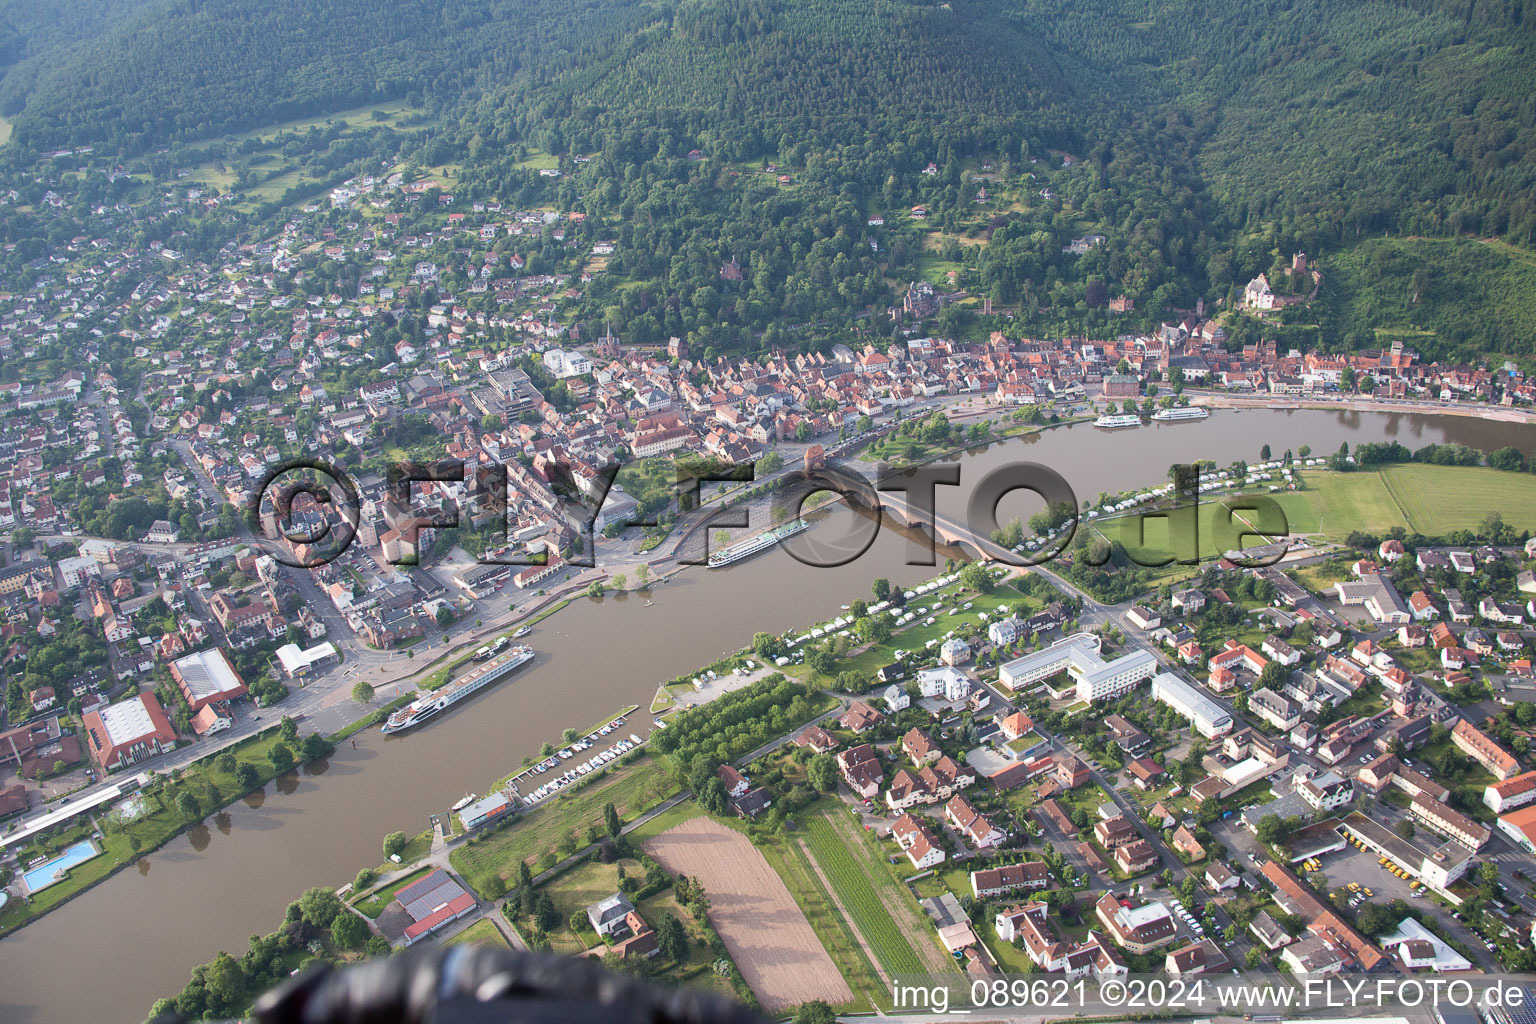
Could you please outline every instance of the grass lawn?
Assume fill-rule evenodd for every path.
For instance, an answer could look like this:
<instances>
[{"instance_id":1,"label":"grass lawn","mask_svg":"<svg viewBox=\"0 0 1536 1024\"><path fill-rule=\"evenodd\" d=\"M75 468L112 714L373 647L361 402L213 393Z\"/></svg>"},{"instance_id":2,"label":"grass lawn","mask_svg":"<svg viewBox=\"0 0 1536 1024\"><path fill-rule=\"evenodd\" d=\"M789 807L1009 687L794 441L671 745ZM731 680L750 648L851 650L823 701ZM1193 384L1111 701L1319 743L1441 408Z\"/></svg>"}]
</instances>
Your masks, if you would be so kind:
<instances>
[{"instance_id":1,"label":"grass lawn","mask_svg":"<svg viewBox=\"0 0 1536 1024\"><path fill-rule=\"evenodd\" d=\"M1185 576L1190 570L1178 563L1195 556L1202 561L1214 560L1237 543L1236 532L1243 532L1241 543L1246 549L1267 543L1260 531L1276 527L1272 521L1260 517L1260 513L1242 511L1260 506L1245 504L1245 499L1260 497L1273 499L1284 514L1286 529L1291 534L1317 533L1319 521L1311 500L1303 492L1205 495L1194 515L1186 508L1171 511L1151 509L1093 521L1087 524L1105 540L1119 540L1131 553L1150 563L1172 557L1175 563L1156 567L1160 572Z\"/></svg>"},{"instance_id":2,"label":"grass lawn","mask_svg":"<svg viewBox=\"0 0 1536 1024\"><path fill-rule=\"evenodd\" d=\"M700 805L691 800L686 800L662 812L644 824L627 833L628 838L633 842L638 844L649 838L653 837L689 820L707 813Z\"/></svg>"},{"instance_id":3,"label":"grass lawn","mask_svg":"<svg viewBox=\"0 0 1536 1024\"><path fill-rule=\"evenodd\" d=\"M489 919L481 919L448 940L444 945L470 944L488 946L500 949L509 949L510 947L503 935Z\"/></svg>"},{"instance_id":4,"label":"grass lawn","mask_svg":"<svg viewBox=\"0 0 1536 1024\"><path fill-rule=\"evenodd\" d=\"M1476 530L1490 511L1498 511L1506 523L1515 529L1536 529L1536 477L1484 467L1452 467L1406 464L1387 467L1380 474L1411 528L1429 536L1442 536L1458 529Z\"/></svg>"},{"instance_id":5,"label":"grass lawn","mask_svg":"<svg viewBox=\"0 0 1536 1024\"><path fill-rule=\"evenodd\" d=\"M357 909L371 919L376 920L389 905L400 891L424 877L433 869L429 867L425 867L404 877L368 896L353 903Z\"/></svg>"},{"instance_id":6,"label":"grass lawn","mask_svg":"<svg viewBox=\"0 0 1536 1024\"><path fill-rule=\"evenodd\" d=\"M383 875L398 870L403 866L417 862L427 856L430 851L433 837L431 830L425 830L408 838L406 847L400 854L400 860L398 864L388 860L382 862L375 868L376 874Z\"/></svg>"},{"instance_id":7,"label":"grass lawn","mask_svg":"<svg viewBox=\"0 0 1536 1024\"><path fill-rule=\"evenodd\" d=\"M552 951L569 954L579 954L601 943L601 939L586 924L576 933L569 928L569 920L574 913L618 892L618 868L622 865L629 876L643 878L644 873L637 860L625 860L607 864L591 860L575 866L545 884L542 889L549 894L560 916L560 925L548 935Z\"/></svg>"},{"instance_id":8,"label":"grass lawn","mask_svg":"<svg viewBox=\"0 0 1536 1024\"><path fill-rule=\"evenodd\" d=\"M1012 614L1027 615L1041 606L1039 601L1023 594L1011 585L1000 585L989 595L978 595L955 584L944 589L917 596L907 602L907 608L914 611L921 606L929 610L896 633L886 642L875 644L855 656L840 660L838 672L853 670L871 677L881 668L893 662L895 650L922 651L929 640L940 639L968 622L981 626L983 638L985 625L978 616L985 612L991 621L998 619L997 607L1006 605ZM950 608L962 605L971 601L973 608L953 615L946 614ZM927 618L935 619L932 625L925 625Z\"/></svg>"},{"instance_id":9,"label":"grass lawn","mask_svg":"<svg viewBox=\"0 0 1536 1024\"><path fill-rule=\"evenodd\" d=\"M1340 538L1355 530L1384 534L1394 526L1408 529L1409 525L1398 504L1379 473L1371 472L1350 473L1308 472L1305 476L1305 494L1317 512L1320 532Z\"/></svg>"},{"instance_id":10,"label":"grass lawn","mask_svg":"<svg viewBox=\"0 0 1536 1024\"><path fill-rule=\"evenodd\" d=\"M492 876L500 876L503 882L516 876L518 861L533 862L547 853L559 856L559 844L569 834L576 836L577 845L584 845L588 825L603 825L603 806L611 801L622 818L632 819L678 790L675 781L648 755L601 778L544 802L485 839L459 846L451 855L452 866L482 895Z\"/></svg>"},{"instance_id":11,"label":"grass lawn","mask_svg":"<svg viewBox=\"0 0 1536 1024\"><path fill-rule=\"evenodd\" d=\"M1402 464L1374 470L1340 473L1324 470L1307 470L1302 473L1303 490L1269 495L1282 507L1292 533L1318 533L1341 540L1354 530L1384 535L1394 526L1435 538L1460 529L1476 530L1489 511L1498 511L1509 525L1517 529L1536 529L1536 478L1487 468ZM1206 549L1206 537L1215 538L1202 518L1202 557L1212 557L1216 551ZM1150 520L1147 529L1149 547L1159 531L1167 528Z\"/></svg>"}]
</instances>

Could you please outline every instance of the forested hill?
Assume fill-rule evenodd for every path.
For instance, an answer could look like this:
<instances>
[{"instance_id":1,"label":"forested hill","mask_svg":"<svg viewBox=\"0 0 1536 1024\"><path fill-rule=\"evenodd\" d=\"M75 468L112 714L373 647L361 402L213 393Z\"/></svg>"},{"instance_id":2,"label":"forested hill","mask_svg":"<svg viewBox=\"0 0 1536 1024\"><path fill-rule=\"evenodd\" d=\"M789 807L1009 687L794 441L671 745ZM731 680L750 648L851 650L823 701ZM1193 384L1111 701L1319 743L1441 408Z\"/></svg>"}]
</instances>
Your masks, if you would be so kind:
<instances>
[{"instance_id":1,"label":"forested hill","mask_svg":"<svg viewBox=\"0 0 1536 1024\"><path fill-rule=\"evenodd\" d=\"M1523 0L954 0L390 0L110 0L93 16L70 20L79 0L42 0L29 9L13 1L0 28L0 66L15 64L0 84L0 111L13 118L17 142L33 149L90 144L131 152L416 93L466 129L456 143L505 137L509 124L523 137L576 147L596 136L599 123L631 123L660 111L683 115L676 124L725 148L781 150L786 131L816 144L929 145L934 138L1001 151L1015 140L1106 151L1133 136L1171 165L1191 160L1203 190L1235 219L1282 222L1296 234L1475 231L1529 244L1536 227L1536 45Z\"/></svg>"}]
</instances>

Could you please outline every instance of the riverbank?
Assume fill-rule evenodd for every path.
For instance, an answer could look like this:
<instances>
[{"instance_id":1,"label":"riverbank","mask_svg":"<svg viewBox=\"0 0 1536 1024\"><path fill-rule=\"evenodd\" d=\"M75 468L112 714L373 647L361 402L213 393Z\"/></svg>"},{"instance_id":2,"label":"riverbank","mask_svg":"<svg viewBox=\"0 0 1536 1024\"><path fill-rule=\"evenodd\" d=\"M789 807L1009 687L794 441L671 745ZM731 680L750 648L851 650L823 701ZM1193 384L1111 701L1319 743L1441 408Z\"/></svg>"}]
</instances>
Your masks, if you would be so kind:
<instances>
[{"instance_id":1,"label":"riverbank","mask_svg":"<svg viewBox=\"0 0 1536 1024\"><path fill-rule=\"evenodd\" d=\"M1476 403L1450 402L1421 402L1367 399L1324 399L1248 397L1186 389L1184 393L1192 404L1212 408L1243 409L1261 409L1281 411L1308 410L1336 412L1365 412L1412 415L1469 417L1480 420L1529 425L1536 424L1536 410Z\"/></svg>"},{"instance_id":2,"label":"riverbank","mask_svg":"<svg viewBox=\"0 0 1536 1024\"><path fill-rule=\"evenodd\" d=\"M22 928L89 891L119 871L193 829L277 777L303 767L295 762L297 741L283 738L281 725L275 725L232 746L197 761L169 776L159 775L103 813L51 828L17 852L18 871L36 856L51 856L75 843L91 839L100 845L101 854L69 869L67 877L35 893L14 892L0 913L0 938ZM287 753L273 754L280 745ZM227 791L234 794L229 800L222 798Z\"/></svg>"}]
</instances>

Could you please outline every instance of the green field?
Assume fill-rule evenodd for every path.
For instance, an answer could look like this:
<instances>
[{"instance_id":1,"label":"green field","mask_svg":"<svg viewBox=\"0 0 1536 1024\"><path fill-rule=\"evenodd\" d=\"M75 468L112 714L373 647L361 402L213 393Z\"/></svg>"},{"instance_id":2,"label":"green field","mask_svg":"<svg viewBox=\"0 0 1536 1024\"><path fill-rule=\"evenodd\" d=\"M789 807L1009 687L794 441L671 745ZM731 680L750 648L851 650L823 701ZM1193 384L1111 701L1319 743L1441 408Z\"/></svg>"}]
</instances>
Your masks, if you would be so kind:
<instances>
[{"instance_id":1,"label":"green field","mask_svg":"<svg viewBox=\"0 0 1536 1024\"><path fill-rule=\"evenodd\" d=\"M585 845L588 826L603 824L603 806L612 801L621 817L630 820L677 791L676 781L648 757L643 757L608 778L595 781L543 803L515 819L505 828L455 849L450 858L453 867L483 896L493 876L499 876L503 883L516 875L518 861L534 862L546 854L557 856L560 842L571 834L579 847Z\"/></svg>"},{"instance_id":2,"label":"green field","mask_svg":"<svg viewBox=\"0 0 1536 1024\"><path fill-rule=\"evenodd\" d=\"M915 903L913 897L885 862L883 852L850 820L833 820L846 812L840 804L804 818L807 846L831 883L837 898L888 974L934 972L954 963L937 945L932 926Z\"/></svg>"},{"instance_id":3,"label":"green field","mask_svg":"<svg viewBox=\"0 0 1536 1024\"><path fill-rule=\"evenodd\" d=\"M812 854L827 876L841 905L851 916L858 931L871 946L877 959L888 975L922 973L925 967L887 909L887 899L912 900L909 894L898 891L883 866L866 863L870 858L856 857L856 851L849 848L823 813L806 819L806 838Z\"/></svg>"},{"instance_id":4,"label":"green field","mask_svg":"<svg viewBox=\"0 0 1536 1024\"><path fill-rule=\"evenodd\" d=\"M889 991L860 945L847 921L838 910L835 899L818 878L800 841L790 836L778 836L758 845L759 850L784 883L852 992L854 997L847 1006L835 1008L842 1012L862 1012L873 1006L886 1009L892 1006Z\"/></svg>"},{"instance_id":5,"label":"green field","mask_svg":"<svg viewBox=\"0 0 1536 1024\"><path fill-rule=\"evenodd\" d=\"M1273 499L1280 507L1291 535L1321 535L1338 541L1357 531L1383 536L1395 527L1437 538L1458 530L1477 530L1488 513L1496 510L1513 529L1536 529L1536 476L1481 467L1453 467L1411 463L1346 473L1323 470L1305 470L1302 490L1261 495ZM1222 513L1220 501L1202 501L1197 539L1191 540L1190 520L1147 516L1141 545L1150 555L1187 552L1197 546L1202 561L1220 556L1222 539L1214 524ZM1131 515L1093 522L1093 529L1108 539L1119 540L1129 548L1136 546L1139 516ZM1248 548L1263 542L1252 536L1243 542Z\"/></svg>"},{"instance_id":6,"label":"green field","mask_svg":"<svg viewBox=\"0 0 1536 1024\"><path fill-rule=\"evenodd\" d=\"M510 949L505 938L490 920L483 919L476 922L446 941L444 945L470 944L488 946L500 949Z\"/></svg>"},{"instance_id":7,"label":"green field","mask_svg":"<svg viewBox=\"0 0 1536 1024\"><path fill-rule=\"evenodd\" d=\"M1382 472L1387 486L1413 530L1428 536L1438 536L1460 529L1476 530L1489 511L1499 512L1506 523L1517 530L1536 529L1536 476L1502 471L1484 467L1449 467L1409 464L1389 467Z\"/></svg>"}]
</instances>

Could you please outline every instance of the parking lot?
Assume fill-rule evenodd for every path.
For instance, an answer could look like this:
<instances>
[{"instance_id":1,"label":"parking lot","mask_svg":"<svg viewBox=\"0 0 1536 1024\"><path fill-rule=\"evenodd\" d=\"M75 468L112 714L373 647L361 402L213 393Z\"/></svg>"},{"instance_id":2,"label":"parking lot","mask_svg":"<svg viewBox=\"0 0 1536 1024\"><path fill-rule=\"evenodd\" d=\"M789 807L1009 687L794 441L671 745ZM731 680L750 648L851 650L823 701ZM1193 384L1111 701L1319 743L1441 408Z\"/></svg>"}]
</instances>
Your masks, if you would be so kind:
<instances>
[{"instance_id":1,"label":"parking lot","mask_svg":"<svg viewBox=\"0 0 1536 1024\"><path fill-rule=\"evenodd\" d=\"M1381 855L1369 850L1363 851L1351 845L1343 851L1330 854L1322 858L1322 871L1332 887L1346 886L1349 882L1357 882L1373 891L1372 902L1386 903L1398 899L1413 902L1413 891L1410 887L1412 879L1403 879L1392 874L1378 861Z\"/></svg>"},{"instance_id":2,"label":"parking lot","mask_svg":"<svg viewBox=\"0 0 1536 1024\"><path fill-rule=\"evenodd\" d=\"M1352 881L1372 890L1371 902L1384 903L1399 899L1431 912L1443 922L1451 936L1463 943L1484 966L1491 965L1493 960L1485 951L1485 942L1461 922L1454 919L1450 911L1434 903L1428 897L1412 898L1411 879L1397 878L1379 863L1380 854L1350 845L1343 851L1322 857L1322 870L1332 887L1345 887Z\"/></svg>"}]
</instances>

